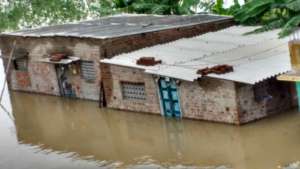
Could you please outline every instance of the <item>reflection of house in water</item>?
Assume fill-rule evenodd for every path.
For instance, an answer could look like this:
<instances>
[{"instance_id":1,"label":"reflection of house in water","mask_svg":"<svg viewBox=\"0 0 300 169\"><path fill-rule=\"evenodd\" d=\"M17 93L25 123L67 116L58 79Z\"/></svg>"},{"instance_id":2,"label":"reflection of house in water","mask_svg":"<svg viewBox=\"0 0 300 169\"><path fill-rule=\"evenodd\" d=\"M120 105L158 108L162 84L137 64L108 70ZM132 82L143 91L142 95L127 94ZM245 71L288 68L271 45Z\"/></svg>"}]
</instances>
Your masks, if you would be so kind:
<instances>
[{"instance_id":1,"label":"reflection of house in water","mask_svg":"<svg viewBox=\"0 0 300 169\"><path fill-rule=\"evenodd\" d=\"M103 109L101 111L97 108L97 104L91 102L73 101L51 97L43 96L38 97L27 94L12 93L12 101L14 113L16 121L18 141L25 144L37 145L44 149L53 150L59 152L76 152L80 157L93 156L94 160L122 161L128 164L135 163L134 159L139 159L146 156L150 156L154 160L161 162L173 162L177 164L192 164L205 166L226 164L239 169L254 168L252 169L269 168L275 168L279 164L283 164L294 160L296 161L300 154L300 150L296 148L298 144L299 136L298 126L300 125L299 117L291 116L287 121L286 116L274 118L252 125L248 125L238 128L228 125L208 123L199 123L196 121L178 121L170 119L168 120L156 116L146 115L141 115L137 113L119 112Z\"/></svg>"}]
</instances>

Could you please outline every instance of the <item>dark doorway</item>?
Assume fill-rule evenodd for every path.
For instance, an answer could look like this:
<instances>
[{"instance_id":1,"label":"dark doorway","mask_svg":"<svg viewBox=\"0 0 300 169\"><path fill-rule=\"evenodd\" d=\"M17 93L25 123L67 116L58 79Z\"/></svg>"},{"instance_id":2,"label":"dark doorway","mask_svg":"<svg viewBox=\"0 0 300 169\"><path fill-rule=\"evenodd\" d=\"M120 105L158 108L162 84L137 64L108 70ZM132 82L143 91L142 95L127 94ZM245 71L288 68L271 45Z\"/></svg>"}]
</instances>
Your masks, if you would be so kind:
<instances>
[{"instance_id":1,"label":"dark doorway","mask_svg":"<svg viewBox=\"0 0 300 169\"><path fill-rule=\"evenodd\" d=\"M57 77L58 79L58 83L60 91L60 95L66 97L75 98L76 96L75 90L73 88L72 84L69 79L68 74L70 70L68 65L58 64L60 65L55 65Z\"/></svg>"}]
</instances>

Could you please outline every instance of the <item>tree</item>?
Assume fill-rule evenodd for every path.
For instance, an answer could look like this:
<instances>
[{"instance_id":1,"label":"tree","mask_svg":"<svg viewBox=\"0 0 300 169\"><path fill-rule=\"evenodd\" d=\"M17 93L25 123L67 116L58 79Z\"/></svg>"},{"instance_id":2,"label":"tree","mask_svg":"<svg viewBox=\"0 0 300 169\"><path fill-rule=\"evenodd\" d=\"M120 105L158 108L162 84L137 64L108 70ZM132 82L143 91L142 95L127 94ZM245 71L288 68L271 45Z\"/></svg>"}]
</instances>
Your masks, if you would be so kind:
<instances>
[{"instance_id":1,"label":"tree","mask_svg":"<svg viewBox=\"0 0 300 169\"><path fill-rule=\"evenodd\" d=\"M78 20L87 16L85 5L83 0L53 0L49 1L41 0L14 0L12 1L8 1L8 3L0 6L0 16L1 20L0 25L0 30L12 30L17 29L21 27L32 27L40 25L46 25L59 23L67 21L71 21Z\"/></svg>"},{"instance_id":2,"label":"tree","mask_svg":"<svg viewBox=\"0 0 300 169\"><path fill-rule=\"evenodd\" d=\"M97 18L101 16L114 14L122 12L129 13L165 14L190 14L195 13L190 9L199 3L199 0L9 0L7 4L2 4L0 7L0 32L4 30L14 30L26 27L34 27L42 25L48 25L61 23L75 21L88 18Z\"/></svg>"},{"instance_id":3,"label":"tree","mask_svg":"<svg viewBox=\"0 0 300 169\"><path fill-rule=\"evenodd\" d=\"M176 14L178 15L183 14L190 14L194 13L191 8L199 3L200 0L110 0L112 1L107 0L103 0L103 2L98 2L100 3L99 8L95 8L95 9L101 12L102 11L106 11L106 9L115 9L113 10L109 11L113 13L116 12L136 13L151 14L163 14L161 15ZM103 12L102 12L102 14L108 14Z\"/></svg>"},{"instance_id":4,"label":"tree","mask_svg":"<svg viewBox=\"0 0 300 169\"><path fill-rule=\"evenodd\" d=\"M214 13L224 15L233 15L236 11L240 9L241 7L238 1L239 0L234 0L234 5L233 5L230 7L226 9L224 7L224 0L216 0L214 3L214 4L211 10Z\"/></svg>"},{"instance_id":5,"label":"tree","mask_svg":"<svg viewBox=\"0 0 300 169\"><path fill-rule=\"evenodd\" d=\"M235 20L242 24L249 25L263 25L251 33L255 33L260 32L267 31L278 28L283 28L279 34L280 38L288 35L298 28L298 26L300 23L300 0L249 0L241 9L237 11L234 15Z\"/></svg>"}]
</instances>

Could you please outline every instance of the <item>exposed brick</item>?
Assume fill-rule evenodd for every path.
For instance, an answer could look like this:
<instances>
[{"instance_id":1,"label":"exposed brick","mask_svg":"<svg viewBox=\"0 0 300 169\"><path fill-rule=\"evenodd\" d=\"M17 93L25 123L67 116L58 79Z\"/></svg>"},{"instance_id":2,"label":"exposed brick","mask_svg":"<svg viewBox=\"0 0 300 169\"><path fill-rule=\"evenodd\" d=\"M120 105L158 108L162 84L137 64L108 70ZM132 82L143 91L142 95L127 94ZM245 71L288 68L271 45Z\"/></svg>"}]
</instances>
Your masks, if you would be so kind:
<instances>
[{"instance_id":1,"label":"exposed brick","mask_svg":"<svg viewBox=\"0 0 300 169\"><path fill-rule=\"evenodd\" d=\"M266 91L272 98L267 100L263 100L259 101L255 100L254 85L238 84L236 85L237 97L238 108L238 112L241 112L239 118L241 124L249 122L255 120L260 119L275 113L283 112L289 108L293 107L293 98L291 94L290 87L289 83L280 82L273 78L273 79L266 80L260 84L261 90Z\"/></svg>"}]
</instances>

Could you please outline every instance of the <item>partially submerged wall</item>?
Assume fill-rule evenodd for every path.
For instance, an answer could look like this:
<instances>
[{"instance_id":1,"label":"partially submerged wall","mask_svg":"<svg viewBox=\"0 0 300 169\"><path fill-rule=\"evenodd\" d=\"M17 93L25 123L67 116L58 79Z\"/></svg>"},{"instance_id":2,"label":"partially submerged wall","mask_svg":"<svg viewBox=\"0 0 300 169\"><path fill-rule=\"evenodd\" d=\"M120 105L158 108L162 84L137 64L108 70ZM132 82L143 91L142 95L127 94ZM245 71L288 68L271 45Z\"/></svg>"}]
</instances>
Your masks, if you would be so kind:
<instances>
[{"instance_id":1,"label":"partially submerged wall","mask_svg":"<svg viewBox=\"0 0 300 169\"><path fill-rule=\"evenodd\" d=\"M143 70L129 68L118 66L104 64L100 66L106 66L106 71L102 73L104 85L105 96L107 104L107 107L117 109L134 111L139 112L147 112L149 113L160 114L160 108L159 99L156 82L152 75L147 74L143 73ZM124 96L122 95L121 82L128 82L137 84L142 82L145 86L146 100L130 99L124 99Z\"/></svg>"},{"instance_id":2,"label":"partially submerged wall","mask_svg":"<svg viewBox=\"0 0 300 169\"><path fill-rule=\"evenodd\" d=\"M276 113L283 112L293 107L293 98L291 94L291 85L288 83L280 82L275 79L270 79L259 83L255 85L237 84L236 86L239 118L241 124L249 122L255 120L263 118Z\"/></svg>"},{"instance_id":3,"label":"partially submerged wall","mask_svg":"<svg viewBox=\"0 0 300 169\"><path fill-rule=\"evenodd\" d=\"M198 81L190 82L182 81L179 87L179 92L181 100L181 106L183 114L183 117L194 119L206 120L210 121L230 123L239 124L237 113L237 107L235 86L234 82L225 80L214 79L210 78L203 78Z\"/></svg>"},{"instance_id":4,"label":"partially submerged wall","mask_svg":"<svg viewBox=\"0 0 300 169\"><path fill-rule=\"evenodd\" d=\"M14 41L17 40L17 48L25 48L29 53L29 59L28 72L21 71L17 71L13 69L10 70L9 80L10 88L14 90L33 92L56 95L59 95L59 88L55 71L54 65L38 62L36 61L48 55L53 51L63 48L66 49L83 60L93 60L95 65L95 70L97 70L97 77L94 83L88 83L79 76L75 76L71 78L72 83L76 92L76 97L81 98L95 100L99 100L101 79L100 70L106 72L105 67L101 68L99 64L99 59L112 57L117 54L133 51L141 48L171 41L186 37L190 37L211 31L215 31L221 29L234 25L234 22L231 18L214 22L204 23L196 25L190 25L179 28L174 28L166 30L151 32L147 32L139 34L125 36L121 37L102 40L83 38L61 37L42 37L38 38L6 36L0 36L0 47L5 58L8 58ZM7 60L4 59L4 64L7 65Z\"/></svg>"},{"instance_id":5,"label":"partially submerged wall","mask_svg":"<svg viewBox=\"0 0 300 169\"><path fill-rule=\"evenodd\" d=\"M205 78L199 81L191 82L181 81L178 85L178 93L180 97L180 104L182 112L182 116L185 118L213 121L238 124L236 95L234 82L223 80ZM106 66L106 70L110 71L103 72L102 76L104 81L104 86L105 95L108 107L117 109L134 111L139 112L147 112L157 114L161 114L162 112L160 105L160 101L159 90L156 78L152 75L146 74L142 70L112 65L104 64L100 66ZM143 83L145 84L146 100L125 100L122 94L121 82Z\"/></svg>"},{"instance_id":6,"label":"partially submerged wall","mask_svg":"<svg viewBox=\"0 0 300 169\"><path fill-rule=\"evenodd\" d=\"M291 86L287 83L278 82L276 79L272 79L266 80L256 85L252 85L237 83L232 81L209 78L202 78L199 80L194 82L180 81L177 85L178 92L180 99L180 104L182 113L182 117L186 118L236 124L244 124L277 113L285 111L293 106L293 99L291 93ZM105 66L107 71L102 74L104 82L104 89L108 107L117 109L134 111L139 112L145 112L157 114L163 114L160 105L160 99L159 90L157 82L157 77L144 73L142 70L112 65L104 64L100 66ZM121 82L144 83L145 86L146 100L125 100L122 94Z\"/></svg>"},{"instance_id":7,"label":"partially submerged wall","mask_svg":"<svg viewBox=\"0 0 300 169\"><path fill-rule=\"evenodd\" d=\"M81 39L65 38L1 38L1 49L3 49L4 60L4 64L7 65L9 55L12 49L13 41L16 40L16 48L24 48L29 52L28 59L28 70L26 71L15 69L12 63L10 67L9 83L11 89L16 90L56 95L60 95L57 77L54 64L40 62L41 59L47 57L52 53L58 51L69 51L73 56L80 57L81 60L88 60L94 62L94 68L96 71L96 78L95 82L91 83L84 80L79 72L75 75L71 76L70 79L76 93L76 97L81 98L94 100L98 100L99 94L99 90L100 70L98 69L101 50L98 45L96 45L91 41Z\"/></svg>"}]
</instances>

